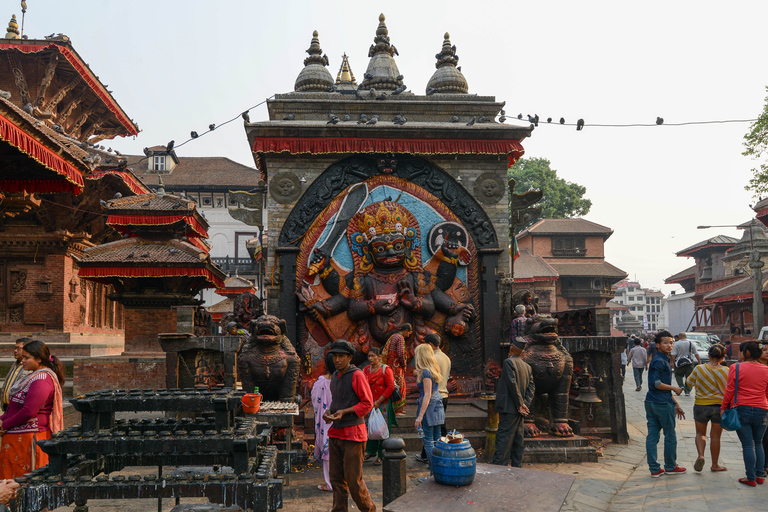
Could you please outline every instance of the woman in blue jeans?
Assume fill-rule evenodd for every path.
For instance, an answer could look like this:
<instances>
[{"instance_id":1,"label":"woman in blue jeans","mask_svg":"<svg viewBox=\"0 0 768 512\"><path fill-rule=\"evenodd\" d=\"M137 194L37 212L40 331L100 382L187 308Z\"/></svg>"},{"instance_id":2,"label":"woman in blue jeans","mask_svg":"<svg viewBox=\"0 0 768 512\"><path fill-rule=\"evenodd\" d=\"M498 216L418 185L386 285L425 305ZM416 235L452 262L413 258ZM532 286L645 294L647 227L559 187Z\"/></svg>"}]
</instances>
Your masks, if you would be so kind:
<instances>
[{"instance_id":1,"label":"woman in blue jeans","mask_svg":"<svg viewBox=\"0 0 768 512\"><path fill-rule=\"evenodd\" d=\"M743 361L730 367L727 385L723 399L722 411L733 405L737 409L741 426L737 433L742 445L746 477L738 479L740 483L753 487L765 482L765 455L762 445L762 439L768 425L768 354L768 345L755 342L741 343L739 348L744 357ZM738 369L738 383L735 377Z\"/></svg>"},{"instance_id":2,"label":"woman in blue jeans","mask_svg":"<svg viewBox=\"0 0 768 512\"><path fill-rule=\"evenodd\" d=\"M440 439L441 426L445 421L445 414L441 397L438 391L438 384L442 377L438 364L434 356L434 352L430 344L425 343L416 347L414 360L415 364L415 372L419 394L417 405L417 414L414 425L417 430L421 427L424 433L423 442L430 468L430 476L433 472L432 453L435 442Z\"/></svg>"}]
</instances>

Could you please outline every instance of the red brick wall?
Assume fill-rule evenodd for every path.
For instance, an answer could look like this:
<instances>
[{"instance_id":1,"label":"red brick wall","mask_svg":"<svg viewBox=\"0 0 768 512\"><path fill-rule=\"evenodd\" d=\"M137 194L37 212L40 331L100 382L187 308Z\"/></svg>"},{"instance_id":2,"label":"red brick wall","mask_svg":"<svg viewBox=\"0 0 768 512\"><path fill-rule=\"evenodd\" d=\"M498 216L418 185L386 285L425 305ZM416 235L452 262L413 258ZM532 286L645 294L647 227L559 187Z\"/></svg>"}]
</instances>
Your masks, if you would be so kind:
<instances>
[{"instance_id":1,"label":"red brick wall","mask_svg":"<svg viewBox=\"0 0 768 512\"><path fill-rule=\"evenodd\" d=\"M165 374L166 370L165 357L135 358L122 356L118 357L87 358L75 359L73 371L73 396L104 389L130 389L134 388L147 389L160 389L166 387Z\"/></svg>"},{"instance_id":2,"label":"red brick wall","mask_svg":"<svg viewBox=\"0 0 768 512\"><path fill-rule=\"evenodd\" d=\"M176 333L176 310L169 308L163 309L125 309L125 352L127 356L133 353L163 353L157 338L158 333Z\"/></svg>"}]
</instances>

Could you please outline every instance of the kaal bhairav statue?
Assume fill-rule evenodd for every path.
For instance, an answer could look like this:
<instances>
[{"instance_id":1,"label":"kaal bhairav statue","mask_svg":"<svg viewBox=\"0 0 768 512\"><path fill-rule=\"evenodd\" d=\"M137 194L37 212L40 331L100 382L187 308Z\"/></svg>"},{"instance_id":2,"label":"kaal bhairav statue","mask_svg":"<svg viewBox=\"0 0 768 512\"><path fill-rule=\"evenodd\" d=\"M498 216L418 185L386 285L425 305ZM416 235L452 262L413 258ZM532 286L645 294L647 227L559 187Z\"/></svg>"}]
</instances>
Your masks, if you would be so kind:
<instances>
[{"instance_id":1,"label":"kaal bhairav statue","mask_svg":"<svg viewBox=\"0 0 768 512\"><path fill-rule=\"evenodd\" d=\"M265 401L293 401L296 393L300 369L300 361L289 338L285 336L286 322L272 315L263 315L258 318L250 321L249 326L250 333L238 354L237 369L239 378L245 392L253 392L254 387L258 387Z\"/></svg>"},{"instance_id":2,"label":"kaal bhairav statue","mask_svg":"<svg viewBox=\"0 0 768 512\"><path fill-rule=\"evenodd\" d=\"M350 332L344 334L364 354L371 347L382 347L404 322L415 325L418 339L427 334L425 324L438 312L443 314L445 319L440 326L430 325L431 329L442 331L449 336L460 337L466 334L476 313L472 304L455 300L446 291L454 285L458 264L467 264L472 257L467 249L466 231L447 222L445 231L439 229L429 239L433 256L439 263L432 273L422 267L421 236L419 224L414 214L396 201L386 200L372 203L358 211L356 206L347 219L346 230L355 270L343 276L332 263L329 250L324 250L325 246L315 249L303 283L297 293L302 304L302 310L322 326L332 340L326 319L345 313L351 322ZM328 297L319 300L315 298L309 284L319 279ZM343 208L349 205L349 199L342 206L337 218L343 218ZM348 194L353 200L357 189ZM415 341L410 344L411 351L415 345Z\"/></svg>"},{"instance_id":3,"label":"kaal bhairav statue","mask_svg":"<svg viewBox=\"0 0 768 512\"><path fill-rule=\"evenodd\" d=\"M549 434L562 437L570 437L575 435L568 423L569 391L573 372L573 358L560 342L557 333L557 319L539 314L527 318L524 329L527 346L522 357L531 366L535 387L535 400L541 400L541 395L547 394L551 422L545 418L534 418L533 411L525 420L524 437L537 437L541 435L537 422L541 427L548 424Z\"/></svg>"}]
</instances>

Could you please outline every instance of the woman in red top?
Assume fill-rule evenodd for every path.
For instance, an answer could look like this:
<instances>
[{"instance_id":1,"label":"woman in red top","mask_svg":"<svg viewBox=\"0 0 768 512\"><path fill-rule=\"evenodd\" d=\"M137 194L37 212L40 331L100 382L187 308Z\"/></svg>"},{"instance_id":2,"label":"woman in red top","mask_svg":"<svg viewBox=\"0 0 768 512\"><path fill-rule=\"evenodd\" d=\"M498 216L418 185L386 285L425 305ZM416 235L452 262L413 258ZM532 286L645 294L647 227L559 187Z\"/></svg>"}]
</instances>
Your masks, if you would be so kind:
<instances>
[{"instance_id":1,"label":"woman in red top","mask_svg":"<svg viewBox=\"0 0 768 512\"><path fill-rule=\"evenodd\" d=\"M765 479L765 454L761 443L763 435L768 427L768 367L762 362L764 345L756 342L748 342L740 344L740 351L743 355L743 362L730 366L728 380L721 409L726 410L734 400L734 390L736 390L736 397L735 404L742 427L737 433L742 445L746 474L746 478L740 478L739 482L753 487L757 484L763 484ZM736 371L737 367L739 372L738 383L736 383Z\"/></svg>"},{"instance_id":2,"label":"woman in red top","mask_svg":"<svg viewBox=\"0 0 768 512\"><path fill-rule=\"evenodd\" d=\"M0 479L15 478L48 464L48 456L36 445L36 441L52 438L51 434L63 429L63 415L61 386L64 381L64 367L59 359L51 355L47 346L41 341L30 341L22 348L22 366L30 374L16 381L10 391L11 399L7 410L0 418L0 435L2 435L2 446L0 450Z\"/></svg>"},{"instance_id":3,"label":"woman in red top","mask_svg":"<svg viewBox=\"0 0 768 512\"><path fill-rule=\"evenodd\" d=\"M407 360L405 346L405 340L412 334L412 327L408 322L401 326L397 332L390 337L381 352L381 357L386 364L393 369L396 382L400 388L402 398L399 402L392 404L396 415L405 415L406 394L405 368L407 364Z\"/></svg>"},{"instance_id":4,"label":"woman in red top","mask_svg":"<svg viewBox=\"0 0 768 512\"><path fill-rule=\"evenodd\" d=\"M364 368L363 372L369 383L374 401L374 408L380 408L383 415L387 420L387 425L390 430L393 426L397 426L393 406L389 398L394 390L395 386L394 375L392 368L381 363L381 353L380 349L374 347L369 350L368 355L369 365ZM383 446L381 440L368 440L366 450L365 460L370 459L374 455L378 455L373 465L381 465L383 456Z\"/></svg>"}]
</instances>

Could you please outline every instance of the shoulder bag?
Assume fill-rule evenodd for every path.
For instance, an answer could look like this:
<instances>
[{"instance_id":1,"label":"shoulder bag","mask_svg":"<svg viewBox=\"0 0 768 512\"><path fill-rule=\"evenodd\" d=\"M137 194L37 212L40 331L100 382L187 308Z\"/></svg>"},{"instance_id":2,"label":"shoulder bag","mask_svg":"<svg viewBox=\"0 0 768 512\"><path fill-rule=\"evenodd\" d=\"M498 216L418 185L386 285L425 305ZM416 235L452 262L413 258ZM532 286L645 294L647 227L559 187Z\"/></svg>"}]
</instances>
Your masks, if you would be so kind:
<instances>
[{"instance_id":1,"label":"shoulder bag","mask_svg":"<svg viewBox=\"0 0 768 512\"><path fill-rule=\"evenodd\" d=\"M737 402L738 379L739 375L739 363L737 363L736 368L735 383L733 405L722 411L721 412L721 425L723 429L732 431L741 429L741 425L737 409L736 410Z\"/></svg>"},{"instance_id":2,"label":"shoulder bag","mask_svg":"<svg viewBox=\"0 0 768 512\"><path fill-rule=\"evenodd\" d=\"M693 342L688 340L689 344L689 348L688 353L684 355L678 356L675 362L675 366L680 368L687 367L693 364L694 360L693 351Z\"/></svg>"},{"instance_id":3,"label":"shoulder bag","mask_svg":"<svg viewBox=\"0 0 768 512\"><path fill-rule=\"evenodd\" d=\"M389 398L392 403L394 404L402 400L402 396L400 388L397 382L395 380L395 387ZM387 365L382 365L383 369L384 375L386 375L386 371ZM394 371L393 374L394 377Z\"/></svg>"}]
</instances>

